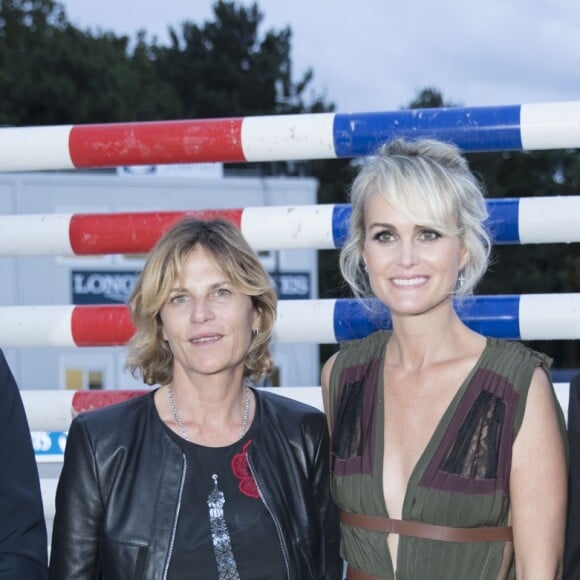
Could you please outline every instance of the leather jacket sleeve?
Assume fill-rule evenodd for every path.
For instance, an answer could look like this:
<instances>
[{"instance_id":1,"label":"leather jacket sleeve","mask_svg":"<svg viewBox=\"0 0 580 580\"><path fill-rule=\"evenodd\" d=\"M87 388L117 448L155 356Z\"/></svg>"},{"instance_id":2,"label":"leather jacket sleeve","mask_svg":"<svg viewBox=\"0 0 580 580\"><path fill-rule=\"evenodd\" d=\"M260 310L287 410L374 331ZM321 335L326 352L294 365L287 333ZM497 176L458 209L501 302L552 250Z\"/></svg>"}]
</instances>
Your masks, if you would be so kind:
<instances>
[{"instance_id":1,"label":"leather jacket sleeve","mask_svg":"<svg viewBox=\"0 0 580 580\"><path fill-rule=\"evenodd\" d=\"M0 442L0 464L2 468L0 475L0 580L43 580L47 578L47 542L39 479L28 424L18 388L2 352L0 350L0 427L2 431Z\"/></svg>"},{"instance_id":2,"label":"leather jacket sleeve","mask_svg":"<svg viewBox=\"0 0 580 580\"><path fill-rule=\"evenodd\" d=\"M73 420L69 431L65 453L64 462L56 493L56 509L53 527L50 566L50 578L56 580L91 580L102 578L99 569L99 529L102 520L103 506L92 445L82 415Z\"/></svg>"}]
</instances>

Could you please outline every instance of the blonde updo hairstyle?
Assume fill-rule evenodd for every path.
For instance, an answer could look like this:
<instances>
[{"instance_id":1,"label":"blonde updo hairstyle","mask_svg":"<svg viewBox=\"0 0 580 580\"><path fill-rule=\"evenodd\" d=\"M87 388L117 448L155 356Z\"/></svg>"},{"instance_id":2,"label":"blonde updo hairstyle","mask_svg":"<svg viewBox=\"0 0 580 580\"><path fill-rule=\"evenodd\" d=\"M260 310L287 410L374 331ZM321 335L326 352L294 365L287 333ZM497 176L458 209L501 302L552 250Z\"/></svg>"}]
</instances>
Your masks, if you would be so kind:
<instances>
[{"instance_id":1,"label":"blonde updo hairstyle","mask_svg":"<svg viewBox=\"0 0 580 580\"><path fill-rule=\"evenodd\" d=\"M458 237L462 240L469 254L468 261L462 272L463 283L457 285L454 294L460 297L471 294L488 267L491 245L490 235L484 224L488 216L482 185L469 169L467 161L454 145L430 139L411 141L398 139L382 145L376 153L365 162L352 184L350 195L352 208L349 237L340 254L340 266L343 277L358 298L373 296L362 258L362 252L365 239L365 205L370 196L377 193L395 209L422 226L431 227L445 235ZM415 216L418 207L421 214Z\"/></svg>"}]
</instances>

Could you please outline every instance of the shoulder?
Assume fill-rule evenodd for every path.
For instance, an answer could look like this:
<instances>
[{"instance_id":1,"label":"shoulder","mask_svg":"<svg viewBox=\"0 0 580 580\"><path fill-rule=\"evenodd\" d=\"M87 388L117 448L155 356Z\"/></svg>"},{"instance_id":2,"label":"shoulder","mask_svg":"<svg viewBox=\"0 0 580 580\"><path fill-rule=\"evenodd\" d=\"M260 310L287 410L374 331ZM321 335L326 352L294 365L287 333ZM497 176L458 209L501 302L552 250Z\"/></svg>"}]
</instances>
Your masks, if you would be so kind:
<instances>
[{"instance_id":1,"label":"shoulder","mask_svg":"<svg viewBox=\"0 0 580 580\"><path fill-rule=\"evenodd\" d=\"M260 426L259 433L256 437L257 449L268 450L276 456L289 447L297 451L297 459L302 463L304 456L314 459L321 450L327 449L328 441L328 433L325 415L317 408L293 399L260 389L255 389L256 396L260 411ZM322 456L327 456L327 450L322 452ZM289 455L295 456L294 452Z\"/></svg>"},{"instance_id":2,"label":"shoulder","mask_svg":"<svg viewBox=\"0 0 580 580\"><path fill-rule=\"evenodd\" d=\"M377 331L363 338L344 342L341 342L339 351L330 357L323 366L321 380L323 387L327 390L332 382L340 376L344 370L353 367L361 369L376 364L376 362L384 357L385 349L386 345L391 337L391 333L386 331Z\"/></svg>"},{"instance_id":3,"label":"shoulder","mask_svg":"<svg viewBox=\"0 0 580 580\"><path fill-rule=\"evenodd\" d=\"M490 339L490 367L508 380L510 384L518 395L518 400L515 417L514 434L518 434L524 419L527 424L536 424L536 421L547 420L552 417L561 429L564 424L562 411L556 396L549 371L553 360L547 355L528 347L520 342L495 339Z\"/></svg>"},{"instance_id":4,"label":"shoulder","mask_svg":"<svg viewBox=\"0 0 580 580\"><path fill-rule=\"evenodd\" d=\"M0 348L0 397L5 400L8 399L19 399L20 397L18 388L9 366L5 358L3 351Z\"/></svg>"},{"instance_id":5,"label":"shoulder","mask_svg":"<svg viewBox=\"0 0 580 580\"><path fill-rule=\"evenodd\" d=\"M111 468L131 455L134 462L144 454L149 456L171 447L171 438L164 436L163 423L158 418L153 399L153 392L119 403L83 413L74 418L68 432L65 450L65 465L68 457L73 463L88 460L89 456L94 458L100 469Z\"/></svg>"},{"instance_id":6,"label":"shoulder","mask_svg":"<svg viewBox=\"0 0 580 580\"><path fill-rule=\"evenodd\" d=\"M0 369L3 373L7 368L8 370L8 365L4 354L2 349L0 349Z\"/></svg>"},{"instance_id":7,"label":"shoulder","mask_svg":"<svg viewBox=\"0 0 580 580\"><path fill-rule=\"evenodd\" d=\"M30 445L30 436L28 423L20 391L8 364L1 350L0 351L0 424L3 430L3 442L5 445L0 446L0 453L10 453L16 447L21 449Z\"/></svg>"},{"instance_id":8,"label":"shoulder","mask_svg":"<svg viewBox=\"0 0 580 580\"><path fill-rule=\"evenodd\" d=\"M2 349L0 349L0 368L2 371L3 372L8 369L8 364L5 357L4 353Z\"/></svg>"},{"instance_id":9,"label":"shoulder","mask_svg":"<svg viewBox=\"0 0 580 580\"><path fill-rule=\"evenodd\" d=\"M254 391L258 400L263 419L270 422L283 431L302 430L311 430L318 431L325 428L325 417L323 413L315 407L288 397L280 395L261 389L255 389Z\"/></svg>"},{"instance_id":10,"label":"shoulder","mask_svg":"<svg viewBox=\"0 0 580 580\"><path fill-rule=\"evenodd\" d=\"M315 407L292 398L275 393L262 389L254 389L254 392L260 401L262 406L268 409L276 411L278 413L287 413L295 417L317 416L322 415L321 411Z\"/></svg>"},{"instance_id":11,"label":"shoulder","mask_svg":"<svg viewBox=\"0 0 580 580\"><path fill-rule=\"evenodd\" d=\"M510 341L491 338L488 342L488 347L481 364L482 368L504 378L520 396L524 404L534 375L541 373L550 381L549 370L553 360L548 356L532 349L517 341Z\"/></svg>"},{"instance_id":12,"label":"shoulder","mask_svg":"<svg viewBox=\"0 0 580 580\"><path fill-rule=\"evenodd\" d=\"M531 364L533 367L542 366L548 370L552 364L552 360L548 355L532 349L520 342L493 338L488 338L488 342L490 349L494 350L496 354L506 359L511 359L517 364Z\"/></svg>"},{"instance_id":13,"label":"shoulder","mask_svg":"<svg viewBox=\"0 0 580 580\"><path fill-rule=\"evenodd\" d=\"M346 367L353 366L365 365L372 361L384 357L385 347L391 336L391 333L386 331L378 331L368 335L363 338L342 342L339 347L339 351L328 360L323 369L323 376L330 380L331 371L334 369L340 370Z\"/></svg>"},{"instance_id":14,"label":"shoulder","mask_svg":"<svg viewBox=\"0 0 580 580\"><path fill-rule=\"evenodd\" d=\"M142 417L144 411L154 408L153 391L142 395L138 395L125 401L100 408L84 412L75 417L71 425L71 429L81 425L90 432L98 432L102 430L107 432L113 429L131 429L135 421Z\"/></svg>"}]
</instances>

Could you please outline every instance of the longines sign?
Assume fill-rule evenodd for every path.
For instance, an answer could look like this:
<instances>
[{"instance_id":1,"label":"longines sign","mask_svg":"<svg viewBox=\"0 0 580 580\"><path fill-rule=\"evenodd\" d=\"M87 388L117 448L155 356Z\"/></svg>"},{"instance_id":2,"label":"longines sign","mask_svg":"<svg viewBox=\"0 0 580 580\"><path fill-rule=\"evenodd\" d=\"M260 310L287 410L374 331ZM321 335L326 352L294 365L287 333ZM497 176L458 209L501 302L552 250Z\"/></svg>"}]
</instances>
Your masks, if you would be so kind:
<instances>
[{"instance_id":1,"label":"longines sign","mask_svg":"<svg viewBox=\"0 0 580 580\"><path fill-rule=\"evenodd\" d=\"M79 271L73 270L71 274L72 290L72 303L76 305L87 304L123 304L127 302L139 274L139 271Z\"/></svg>"},{"instance_id":2,"label":"longines sign","mask_svg":"<svg viewBox=\"0 0 580 580\"><path fill-rule=\"evenodd\" d=\"M270 273L272 280L277 291L278 298L287 300L298 299L306 299L311 298L310 273L306 272L281 272L279 273Z\"/></svg>"},{"instance_id":3,"label":"longines sign","mask_svg":"<svg viewBox=\"0 0 580 580\"><path fill-rule=\"evenodd\" d=\"M71 274L72 300L73 305L102 304L125 304L128 300L140 271L89 271L73 270ZM310 272L282 272L274 274L270 274L280 299L306 299L311 297Z\"/></svg>"}]
</instances>

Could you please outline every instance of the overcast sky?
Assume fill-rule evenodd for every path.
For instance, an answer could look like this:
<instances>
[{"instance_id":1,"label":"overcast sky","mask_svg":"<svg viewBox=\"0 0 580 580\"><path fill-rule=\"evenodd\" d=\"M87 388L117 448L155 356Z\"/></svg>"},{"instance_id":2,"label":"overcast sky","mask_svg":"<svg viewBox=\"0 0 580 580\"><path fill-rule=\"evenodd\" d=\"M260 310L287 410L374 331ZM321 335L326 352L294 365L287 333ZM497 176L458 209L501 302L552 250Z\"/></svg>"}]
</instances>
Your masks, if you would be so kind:
<instances>
[{"instance_id":1,"label":"overcast sky","mask_svg":"<svg viewBox=\"0 0 580 580\"><path fill-rule=\"evenodd\" d=\"M310 66L314 72L313 88L334 104L339 112L389 111L409 104L423 87L435 87L443 93L445 100L467 106L503 105L575 100L580 100L580 2L576 0L489 0L472 2L464 0L261 0L256 3L264 14L263 31L290 26L293 33L291 54L295 80ZM185 19L201 24L212 18L211 0L63 0L68 19L82 29L112 31L132 37L141 28L165 44L169 25L177 29Z\"/></svg>"}]
</instances>

